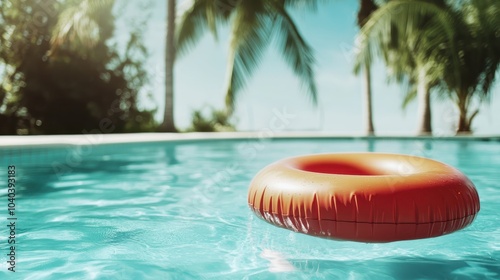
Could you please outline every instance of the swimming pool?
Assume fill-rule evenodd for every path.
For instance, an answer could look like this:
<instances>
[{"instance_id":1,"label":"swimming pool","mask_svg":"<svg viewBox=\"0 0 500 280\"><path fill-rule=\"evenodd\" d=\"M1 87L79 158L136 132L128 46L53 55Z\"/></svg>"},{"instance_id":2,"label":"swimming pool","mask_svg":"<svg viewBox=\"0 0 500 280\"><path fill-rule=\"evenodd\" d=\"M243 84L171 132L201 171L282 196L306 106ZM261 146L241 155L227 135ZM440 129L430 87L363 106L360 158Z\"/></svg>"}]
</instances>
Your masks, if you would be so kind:
<instances>
[{"instance_id":1,"label":"swimming pool","mask_svg":"<svg viewBox=\"0 0 500 280\"><path fill-rule=\"evenodd\" d=\"M2 246L0 279L25 279L500 279L500 141L446 140L305 139L265 140L237 140L140 143L86 146L49 146L41 148L0 148L2 174L6 174L8 165L16 165L16 278L8 271L6 238L8 234L5 227L1 230ZM481 211L472 225L461 231L437 238L379 244L370 244L320 239L275 227L255 217L247 206L247 191L250 180L264 166L281 158L303 154L333 152L356 152L369 151L411 154L436 159L456 167L466 174L476 185L481 199ZM0 182L2 219L7 222L7 174Z\"/></svg>"}]
</instances>

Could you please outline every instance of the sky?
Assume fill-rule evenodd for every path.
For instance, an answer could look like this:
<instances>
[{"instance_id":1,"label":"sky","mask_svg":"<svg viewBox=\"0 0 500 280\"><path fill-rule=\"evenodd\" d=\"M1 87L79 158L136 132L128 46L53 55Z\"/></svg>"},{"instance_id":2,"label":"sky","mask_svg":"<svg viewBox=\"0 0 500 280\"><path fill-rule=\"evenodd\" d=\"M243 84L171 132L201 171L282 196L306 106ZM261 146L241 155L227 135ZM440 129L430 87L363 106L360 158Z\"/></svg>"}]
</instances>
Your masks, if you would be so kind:
<instances>
[{"instance_id":1,"label":"sky","mask_svg":"<svg viewBox=\"0 0 500 280\"><path fill-rule=\"evenodd\" d=\"M366 127L362 95L363 77L352 74L354 41L358 30L356 25L357 1L347 0L331 0L314 12L306 10L290 11L300 31L314 50L317 62L315 70L319 101L317 106L313 105L306 91L273 44L269 46L259 66L249 79L246 88L239 93L235 115L238 130L264 131L270 129L270 125L277 112L286 112L292 119L282 130L291 131L318 131L344 135L362 135ZM192 110L212 107L220 109L224 108L224 91L226 80L226 69L229 40L229 28L223 27L217 41L208 33L187 53L177 58L175 69L175 120L177 127L182 129L189 127ZM117 40L125 40L129 22L145 18L148 26L144 32L144 42L151 54L146 66L152 78L149 88L153 94L153 100L144 99L142 103L145 107L158 106L158 120L163 115L164 91L164 40L167 0L150 0L145 8L137 1L129 1L125 8L118 8ZM417 130L417 102L413 103L404 110L401 106L404 86L396 84L388 84L384 66L380 61L372 65L373 110L376 135L414 135ZM496 80L490 104L482 105L479 114L474 121L473 128L476 135L500 134L500 79ZM432 112L434 135L441 136L453 135L457 112L451 101L434 98L432 105ZM179 0L179 13L189 5L188 0ZM120 1L118 7L122 7L125 0Z\"/></svg>"}]
</instances>

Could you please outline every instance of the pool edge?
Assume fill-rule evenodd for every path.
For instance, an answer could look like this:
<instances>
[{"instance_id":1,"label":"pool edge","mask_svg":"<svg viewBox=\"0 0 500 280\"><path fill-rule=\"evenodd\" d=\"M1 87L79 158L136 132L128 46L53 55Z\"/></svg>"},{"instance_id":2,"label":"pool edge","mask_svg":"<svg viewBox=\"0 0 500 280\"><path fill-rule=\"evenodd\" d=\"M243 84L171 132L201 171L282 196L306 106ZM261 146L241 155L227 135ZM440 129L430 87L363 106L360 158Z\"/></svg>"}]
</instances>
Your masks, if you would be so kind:
<instances>
[{"instance_id":1,"label":"pool edge","mask_svg":"<svg viewBox=\"0 0 500 280\"><path fill-rule=\"evenodd\" d=\"M344 140L432 140L493 141L500 142L500 135L468 136L375 136L353 135L343 135L321 132L278 132L266 131L264 132L230 132L208 133L148 133L114 134L92 134L70 135L24 136L0 136L0 147L15 147L69 145L90 145L113 144L148 142L184 142L214 140L239 140L258 139L262 138L269 139L321 139Z\"/></svg>"}]
</instances>

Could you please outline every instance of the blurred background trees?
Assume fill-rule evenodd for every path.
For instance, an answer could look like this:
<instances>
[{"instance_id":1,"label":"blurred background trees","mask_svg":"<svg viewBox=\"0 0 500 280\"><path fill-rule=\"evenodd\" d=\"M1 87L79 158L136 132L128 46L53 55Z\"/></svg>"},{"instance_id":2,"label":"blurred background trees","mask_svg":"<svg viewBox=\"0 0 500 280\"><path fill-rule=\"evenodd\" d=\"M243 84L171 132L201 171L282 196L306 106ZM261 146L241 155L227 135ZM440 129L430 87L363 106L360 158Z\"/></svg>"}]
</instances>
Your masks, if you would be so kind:
<instances>
[{"instance_id":1,"label":"blurred background trees","mask_svg":"<svg viewBox=\"0 0 500 280\"><path fill-rule=\"evenodd\" d=\"M226 109L219 110L209 106L205 106L205 108L192 111L192 123L190 127L185 132L232 132L236 131L236 127L232 117L228 115Z\"/></svg>"},{"instance_id":2,"label":"blurred background trees","mask_svg":"<svg viewBox=\"0 0 500 280\"><path fill-rule=\"evenodd\" d=\"M30 0L14 1L0 1L0 134L71 134L98 129L103 121L108 124L108 132L129 132L152 131L155 127L152 111L139 110L137 106L138 94L148 78L142 65L148 53L142 43L141 34L138 30L131 34L124 54L119 54L116 46L110 46L109 41L114 32L113 1L78 1L74 0L54 1ZM99 4L94 8L89 4ZM78 14L75 21L74 12Z\"/></svg>"},{"instance_id":3,"label":"blurred background trees","mask_svg":"<svg viewBox=\"0 0 500 280\"><path fill-rule=\"evenodd\" d=\"M495 80L499 63L500 47L500 1L492 0L471 0L457 1L435 0L387 0L369 19L361 30L358 39L358 52L355 70L359 70L363 65L370 65L374 59L379 58L386 64L388 75L398 82L410 84L404 100L404 105L417 98L419 103L419 117L418 135L432 134L431 119L431 91L435 92L443 99L451 100L457 108L459 115L457 122L457 134L472 133L472 122L479 111L479 103L489 100L491 88Z\"/></svg>"},{"instance_id":4,"label":"blurred background trees","mask_svg":"<svg viewBox=\"0 0 500 280\"><path fill-rule=\"evenodd\" d=\"M166 39L165 58L165 111L161 124L156 123L153 117L155 111L140 109L138 105L150 83L145 66L149 51L143 44L144 23L135 21L127 43L119 48L113 43L116 19L113 12L115 0L5 0L0 2L0 134L47 134L82 133L100 128L103 122L108 124L108 132L177 131L174 120L174 63L179 51L188 51L208 30L217 38L222 26L228 26L230 34L228 54L227 81L225 88L226 110L214 110L208 115L197 109L192 113L192 124L188 131L224 131L236 129L232 117L238 96L260 62L267 47L273 43L302 84L310 99L316 103L318 96L315 79L315 53L289 12L307 8L311 11L324 4L325 0L192 0L182 14L175 14L176 0L166 0L166 33L160 37ZM403 85L403 105L418 100L418 134L432 134L431 103L438 98L454 104L458 113L456 133L472 133L472 122L478 114L481 104L490 100L492 86L495 82L500 61L500 0L358 0L357 23L360 29L356 44L357 59L354 66L356 74L363 71L366 85L364 91L367 135L374 134L370 67L376 59L384 61L389 79ZM336 25L327 31L335 32Z\"/></svg>"}]
</instances>

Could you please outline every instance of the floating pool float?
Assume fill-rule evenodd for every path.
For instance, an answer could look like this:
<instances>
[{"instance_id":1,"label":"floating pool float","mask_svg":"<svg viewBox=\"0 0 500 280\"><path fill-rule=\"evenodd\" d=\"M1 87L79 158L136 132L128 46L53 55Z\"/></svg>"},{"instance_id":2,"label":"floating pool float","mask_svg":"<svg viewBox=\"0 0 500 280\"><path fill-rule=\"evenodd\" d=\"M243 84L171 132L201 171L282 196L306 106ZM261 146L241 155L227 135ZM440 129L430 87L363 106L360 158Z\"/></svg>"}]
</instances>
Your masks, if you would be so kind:
<instances>
[{"instance_id":1,"label":"floating pool float","mask_svg":"<svg viewBox=\"0 0 500 280\"><path fill-rule=\"evenodd\" d=\"M251 183L248 196L249 205L256 215L275 225L298 232L326 238L364 242L386 242L434 237L450 233L461 229L472 223L480 208L480 204L478 194L472 182L458 170L441 162L419 157L403 155L370 153L356 153L352 154L327 154L303 156L281 160L266 167L257 174Z\"/></svg>"}]
</instances>

